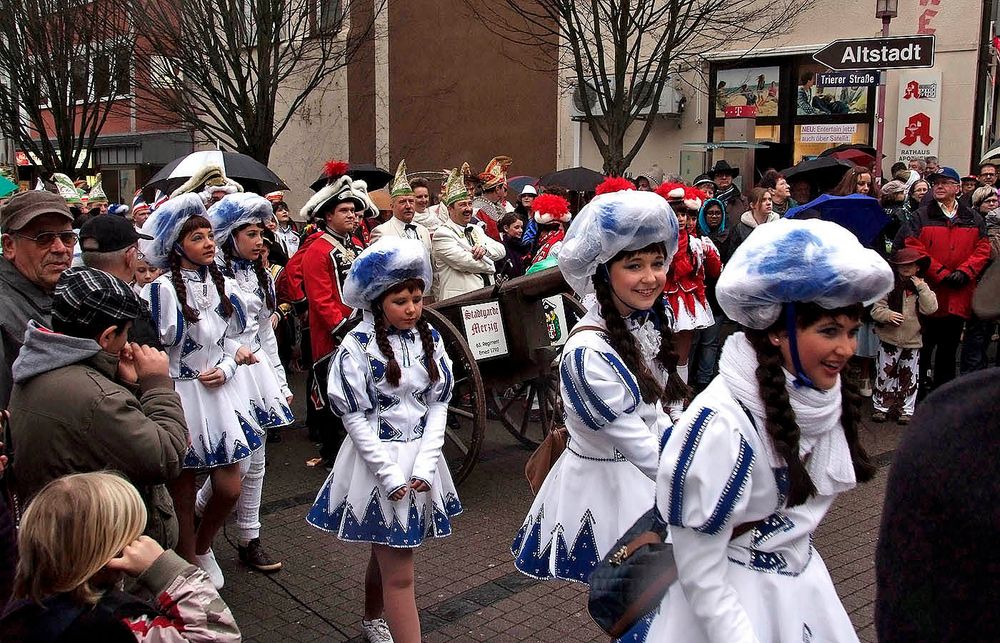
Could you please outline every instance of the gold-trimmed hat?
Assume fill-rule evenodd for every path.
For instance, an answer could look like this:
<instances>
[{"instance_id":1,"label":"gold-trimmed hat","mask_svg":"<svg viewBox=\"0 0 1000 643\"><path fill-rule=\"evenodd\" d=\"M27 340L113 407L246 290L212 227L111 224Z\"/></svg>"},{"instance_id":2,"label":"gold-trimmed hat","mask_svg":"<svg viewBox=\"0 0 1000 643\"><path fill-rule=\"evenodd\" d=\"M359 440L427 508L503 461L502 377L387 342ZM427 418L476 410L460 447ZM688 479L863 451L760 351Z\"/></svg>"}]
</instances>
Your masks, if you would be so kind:
<instances>
[{"instance_id":1,"label":"gold-trimmed hat","mask_svg":"<svg viewBox=\"0 0 1000 643\"><path fill-rule=\"evenodd\" d=\"M390 197L408 196L414 194L409 182L406 172L405 158L400 162L390 188Z\"/></svg>"},{"instance_id":2,"label":"gold-trimmed hat","mask_svg":"<svg viewBox=\"0 0 1000 643\"><path fill-rule=\"evenodd\" d=\"M497 156L491 160L484 171L478 177L483 181L483 190L490 190L505 183L507 179L506 171L512 163L512 159L507 156Z\"/></svg>"},{"instance_id":3,"label":"gold-trimmed hat","mask_svg":"<svg viewBox=\"0 0 1000 643\"><path fill-rule=\"evenodd\" d=\"M225 175L222 167L214 164L209 164L197 171L170 195L172 199L181 194L193 192L202 193L203 197L210 196L210 192L223 192L230 194L243 191L242 186Z\"/></svg>"},{"instance_id":4,"label":"gold-trimmed hat","mask_svg":"<svg viewBox=\"0 0 1000 643\"><path fill-rule=\"evenodd\" d=\"M102 178L100 174L98 174L97 179L87 196L88 205L92 207L103 204L108 204L109 201L102 187Z\"/></svg>"},{"instance_id":5,"label":"gold-trimmed hat","mask_svg":"<svg viewBox=\"0 0 1000 643\"><path fill-rule=\"evenodd\" d=\"M67 175L60 173L53 173L52 180L57 189L57 193L70 205L81 205L82 203L79 192L72 181Z\"/></svg>"},{"instance_id":6,"label":"gold-trimmed hat","mask_svg":"<svg viewBox=\"0 0 1000 643\"><path fill-rule=\"evenodd\" d=\"M461 200L471 198L465 184L465 177L460 169L453 169L450 172L445 184L444 194L442 200L446 206L450 206Z\"/></svg>"}]
</instances>

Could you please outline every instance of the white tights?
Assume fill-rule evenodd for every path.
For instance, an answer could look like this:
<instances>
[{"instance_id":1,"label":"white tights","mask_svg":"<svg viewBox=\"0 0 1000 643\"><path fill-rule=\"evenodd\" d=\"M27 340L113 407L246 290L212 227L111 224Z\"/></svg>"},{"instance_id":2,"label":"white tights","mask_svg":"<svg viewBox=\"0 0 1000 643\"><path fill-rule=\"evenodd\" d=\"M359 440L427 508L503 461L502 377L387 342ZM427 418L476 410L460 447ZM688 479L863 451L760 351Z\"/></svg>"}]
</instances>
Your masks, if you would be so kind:
<instances>
[{"instance_id":1,"label":"white tights","mask_svg":"<svg viewBox=\"0 0 1000 643\"><path fill-rule=\"evenodd\" d=\"M236 523L237 537L239 544L243 545L260 536L260 510L265 470L265 443L248 457L240 462L241 492L236 508L237 519ZM198 492L196 499L195 512L197 516L201 516L212 495L211 479L208 478Z\"/></svg>"}]
</instances>

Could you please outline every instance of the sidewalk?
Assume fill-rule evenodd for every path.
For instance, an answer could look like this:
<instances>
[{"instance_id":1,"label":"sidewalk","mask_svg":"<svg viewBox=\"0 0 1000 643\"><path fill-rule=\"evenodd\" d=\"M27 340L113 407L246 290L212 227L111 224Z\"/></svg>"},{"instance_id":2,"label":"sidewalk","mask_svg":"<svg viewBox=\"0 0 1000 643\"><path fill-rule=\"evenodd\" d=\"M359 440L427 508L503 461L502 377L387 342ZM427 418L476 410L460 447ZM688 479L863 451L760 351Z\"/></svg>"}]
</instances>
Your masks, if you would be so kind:
<instances>
[{"instance_id":1,"label":"sidewalk","mask_svg":"<svg viewBox=\"0 0 1000 643\"><path fill-rule=\"evenodd\" d=\"M535 581L514 570L508 547L532 500L522 471L529 453L497 424L490 424L478 467L459 489L465 513L454 520L454 536L426 543L416 553L416 590L425 642L492 641L499 643L530 641L607 641L587 615L585 586L571 583ZM358 630L363 604L363 579L369 551L362 545L344 543L306 524L304 517L328 472L303 465L316 452L303 429L285 430L283 443L270 445L262 514L262 538L272 556L284 562L284 569L273 577L249 571L238 563L235 550L221 534L214 549L227 577L222 594L231 607L247 641L275 642L310 641L361 641ZM888 466L902 429L891 423L863 425L862 439L880 467L876 480L840 497L816 535L815 546L822 555L862 641L873 643L874 553Z\"/></svg>"}]
</instances>

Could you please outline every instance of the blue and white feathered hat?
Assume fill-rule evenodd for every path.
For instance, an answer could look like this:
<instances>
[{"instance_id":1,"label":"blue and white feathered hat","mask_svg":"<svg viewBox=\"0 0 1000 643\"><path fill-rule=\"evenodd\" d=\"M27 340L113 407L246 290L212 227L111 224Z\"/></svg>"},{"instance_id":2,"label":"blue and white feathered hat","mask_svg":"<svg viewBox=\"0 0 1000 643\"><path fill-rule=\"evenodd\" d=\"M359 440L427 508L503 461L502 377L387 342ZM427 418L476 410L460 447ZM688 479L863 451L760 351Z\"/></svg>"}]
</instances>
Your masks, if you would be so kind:
<instances>
[{"instance_id":1,"label":"blue and white feathered hat","mask_svg":"<svg viewBox=\"0 0 1000 643\"><path fill-rule=\"evenodd\" d=\"M894 281L892 269L878 253L862 246L853 233L835 223L816 219L780 219L760 226L739 246L725 267L716 286L716 293L720 305L727 315L737 323L753 329L767 329L779 320L783 304L811 302L830 310L861 302L872 304L892 289Z\"/></svg>"},{"instance_id":2,"label":"blue and white feathered hat","mask_svg":"<svg viewBox=\"0 0 1000 643\"><path fill-rule=\"evenodd\" d=\"M423 281L425 293L429 288L432 281L432 270L429 256L423 244L417 240L385 236L362 252L353 262L344 284L342 296L343 302L350 307L371 310L373 301L392 286L409 279L419 279Z\"/></svg>"},{"instance_id":3,"label":"blue and white feathered hat","mask_svg":"<svg viewBox=\"0 0 1000 643\"><path fill-rule=\"evenodd\" d=\"M210 207L208 211L208 218L212 225L216 242L221 246L225 245L230 239L235 231L242 226L249 224L256 224L263 225L273 217L273 207L270 201L259 195L252 193L235 193L227 195Z\"/></svg>"},{"instance_id":4,"label":"blue and white feathered hat","mask_svg":"<svg viewBox=\"0 0 1000 643\"><path fill-rule=\"evenodd\" d=\"M678 225L676 217L665 200L655 193L627 190L598 195L583 208L567 231L559 256L559 267L568 284L581 296L594 292L591 277L602 266L623 250L636 250L661 241L666 247L666 263L668 267L678 247Z\"/></svg>"},{"instance_id":5,"label":"blue and white feathered hat","mask_svg":"<svg viewBox=\"0 0 1000 643\"><path fill-rule=\"evenodd\" d=\"M152 240L139 240L140 250L145 257L146 262L157 268L165 269L169 268L169 258L178 239L181 228L186 221L193 216L202 216L207 218L207 213L200 194L186 193L169 199L152 213L142 226L142 232L152 237Z\"/></svg>"}]
</instances>

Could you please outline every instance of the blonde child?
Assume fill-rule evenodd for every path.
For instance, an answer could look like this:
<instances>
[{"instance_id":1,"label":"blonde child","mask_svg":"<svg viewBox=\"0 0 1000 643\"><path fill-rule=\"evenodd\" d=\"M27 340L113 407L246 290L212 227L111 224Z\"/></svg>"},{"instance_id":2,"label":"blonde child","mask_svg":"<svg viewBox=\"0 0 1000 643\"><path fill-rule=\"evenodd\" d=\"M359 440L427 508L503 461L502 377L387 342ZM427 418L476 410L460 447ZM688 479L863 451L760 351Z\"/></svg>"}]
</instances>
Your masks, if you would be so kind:
<instances>
[{"instance_id":1,"label":"blonde child","mask_svg":"<svg viewBox=\"0 0 1000 643\"><path fill-rule=\"evenodd\" d=\"M914 412L919 380L919 363L922 344L921 325L917 314L930 315L938 309L937 297L921 276L929 264L930 259L914 248L903 248L894 253L889 260L895 271L895 284L892 291L873 305L871 312L879 342L876 359L877 372L873 394L873 422L884 422L890 416L898 417L898 424L908 424Z\"/></svg>"},{"instance_id":2,"label":"blonde child","mask_svg":"<svg viewBox=\"0 0 1000 643\"><path fill-rule=\"evenodd\" d=\"M128 481L112 473L96 472L70 475L48 483L30 503L22 519L19 532L19 560L15 581L14 599L0 623L0 639L11 641L82 641L86 640L179 642L184 641L240 642L241 636L231 612L203 571L187 563L171 550L166 551L143 533L148 515L140 494ZM150 603L121 590L125 574L136 578L138 585L155 597Z\"/></svg>"}]
</instances>

